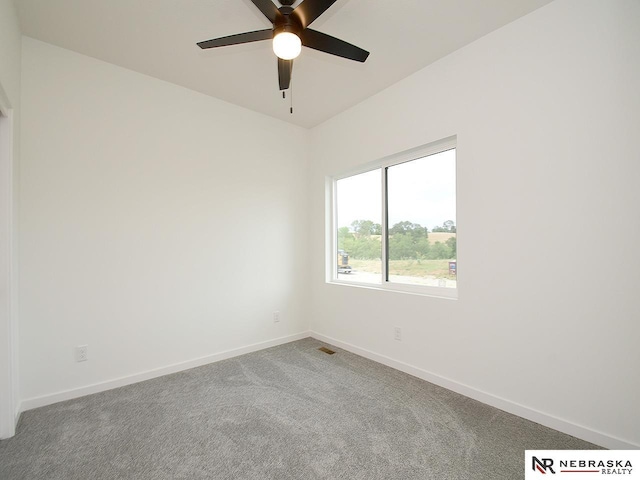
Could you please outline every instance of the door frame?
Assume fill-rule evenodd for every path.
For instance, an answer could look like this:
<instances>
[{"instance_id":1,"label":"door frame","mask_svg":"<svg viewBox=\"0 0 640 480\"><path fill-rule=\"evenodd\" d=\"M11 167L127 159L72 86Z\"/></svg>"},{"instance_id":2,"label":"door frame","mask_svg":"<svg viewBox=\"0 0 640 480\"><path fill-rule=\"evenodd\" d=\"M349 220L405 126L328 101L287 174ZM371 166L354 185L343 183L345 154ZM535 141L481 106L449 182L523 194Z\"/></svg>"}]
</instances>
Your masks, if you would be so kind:
<instances>
[{"instance_id":1,"label":"door frame","mask_svg":"<svg viewBox=\"0 0 640 480\"><path fill-rule=\"evenodd\" d=\"M8 438L14 435L18 416L17 381L17 321L15 304L16 294L15 267L16 263L15 230L14 163L14 111L3 88L0 83L0 439Z\"/></svg>"}]
</instances>

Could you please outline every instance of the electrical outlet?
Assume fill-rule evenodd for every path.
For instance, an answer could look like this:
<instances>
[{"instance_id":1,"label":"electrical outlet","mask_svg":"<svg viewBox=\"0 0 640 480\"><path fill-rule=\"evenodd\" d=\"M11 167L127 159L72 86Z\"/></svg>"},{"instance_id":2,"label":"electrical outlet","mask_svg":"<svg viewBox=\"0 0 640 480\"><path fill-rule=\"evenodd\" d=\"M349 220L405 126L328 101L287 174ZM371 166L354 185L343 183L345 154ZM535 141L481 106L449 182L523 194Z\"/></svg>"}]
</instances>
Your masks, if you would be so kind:
<instances>
[{"instance_id":1,"label":"electrical outlet","mask_svg":"<svg viewBox=\"0 0 640 480\"><path fill-rule=\"evenodd\" d=\"M279 311L275 311L273 314L273 322L276 323L280 322L280 313Z\"/></svg>"},{"instance_id":2,"label":"electrical outlet","mask_svg":"<svg viewBox=\"0 0 640 480\"><path fill-rule=\"evenodd\" d=\"M75 350L75 356L76 362L83 362L88 360L88 346L86 345L80 345L82 346L77 346Z\"/></svg>"},{"instance_id":3,"label":"electrical outlet","mask_svg":"<svg viewBox=\"0 0 640 480\"><path fill-rule=\"evenodd\" d=\"M398 341L401 341L402 339L402 331L401 327L394 327L394 339Z\"/></svg>"}]
</instances>

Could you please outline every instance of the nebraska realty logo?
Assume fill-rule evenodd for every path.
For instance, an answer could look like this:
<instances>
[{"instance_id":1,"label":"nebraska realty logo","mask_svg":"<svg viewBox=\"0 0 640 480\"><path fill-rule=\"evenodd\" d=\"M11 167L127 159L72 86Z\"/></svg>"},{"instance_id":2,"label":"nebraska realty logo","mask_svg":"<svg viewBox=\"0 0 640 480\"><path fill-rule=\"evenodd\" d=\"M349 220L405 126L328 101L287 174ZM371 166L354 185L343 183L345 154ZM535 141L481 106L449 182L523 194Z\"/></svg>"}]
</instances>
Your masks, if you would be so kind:
<instances>
[{"instance_id":1,"label":"nebraska realty logo","mask_svg":"<svg viewBox=\"0 0 640 480\"><path fill-rule=\"evenodd\" d=\"M543 475L552 475L565 480L576 479L584 479L614 476L617 478L623 476L627 479L640 479L640 450L525 450L525 480L544 479Z\"/></svg>"}]
</instances>

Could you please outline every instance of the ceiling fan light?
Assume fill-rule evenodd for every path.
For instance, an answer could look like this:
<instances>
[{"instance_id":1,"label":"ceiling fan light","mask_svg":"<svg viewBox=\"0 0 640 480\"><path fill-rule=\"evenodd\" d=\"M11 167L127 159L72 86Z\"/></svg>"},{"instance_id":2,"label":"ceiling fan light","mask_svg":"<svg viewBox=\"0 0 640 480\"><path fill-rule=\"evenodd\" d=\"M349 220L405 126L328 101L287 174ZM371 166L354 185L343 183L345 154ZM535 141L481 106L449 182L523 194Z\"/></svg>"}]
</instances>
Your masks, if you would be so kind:
<instances>
[{"instance_id":1,"label":"ceiling fan light","mask_svg":"<svg viewBox=\"0 0 640 480\"><path fill-rule=\"evenodd\" d=\"M291 60L295 58L300 54L302 45L300 38L295 34L287 31L276 34L273 40L273 51L278 57L284 60Z\"/></svg>"}]
</instances>

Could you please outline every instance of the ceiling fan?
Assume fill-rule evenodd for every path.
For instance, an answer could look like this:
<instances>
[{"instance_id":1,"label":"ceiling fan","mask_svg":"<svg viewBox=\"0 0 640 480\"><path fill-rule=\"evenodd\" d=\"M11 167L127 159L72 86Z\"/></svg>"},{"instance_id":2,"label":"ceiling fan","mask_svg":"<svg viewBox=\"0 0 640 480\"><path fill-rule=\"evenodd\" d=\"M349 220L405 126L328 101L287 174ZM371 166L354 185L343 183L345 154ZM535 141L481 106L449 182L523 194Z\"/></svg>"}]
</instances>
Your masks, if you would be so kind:
<instances>
[{"instance_id":1,"label":"ceiling fan","mask_svg":"<svg viewBox=\"0 0 640 480\"><path fill-rule=\"evenodd\" d=\"M279 0L282 7L278 8L271 0L251 0L272 24L273 28L237 34L209 40L196 43L200 48L205 49L272 39L274 52L278 58L278 66L279 86L280 90L287 90L290 85L294 58L300 54L302 45L313 49L359 62L363 62L368 58L369 52L339 39L307 27L330 7L337 0L304 0L297 7L293 8L294 0Z\"/></svg>"}]
</instances>

